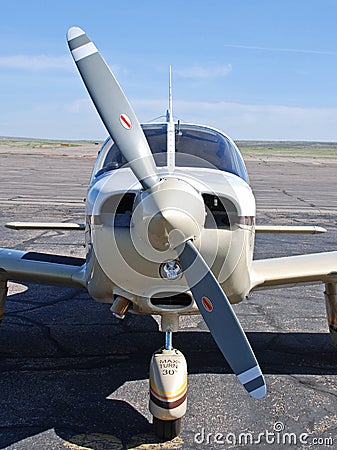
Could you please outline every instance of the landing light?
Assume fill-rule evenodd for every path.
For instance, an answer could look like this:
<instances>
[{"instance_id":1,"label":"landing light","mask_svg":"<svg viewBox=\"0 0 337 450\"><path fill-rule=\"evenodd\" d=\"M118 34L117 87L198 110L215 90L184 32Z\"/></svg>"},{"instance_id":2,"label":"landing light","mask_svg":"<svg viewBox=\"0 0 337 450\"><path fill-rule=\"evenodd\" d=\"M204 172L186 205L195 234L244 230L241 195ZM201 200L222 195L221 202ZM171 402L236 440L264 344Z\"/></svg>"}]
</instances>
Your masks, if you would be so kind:
<instances>
[{"instance_id":1,"label":"landing light","mask_svg":"<svg viewBox=\"0 0 337 450\"><path fill-rule=\"evenodd\" d=\"M176 260L171 260L173 261L168 261L160 265L160 275L163 279L170 280L175 280L181 277L182 273L182 269L180 263Z\"/></svg>"}]
</instances>

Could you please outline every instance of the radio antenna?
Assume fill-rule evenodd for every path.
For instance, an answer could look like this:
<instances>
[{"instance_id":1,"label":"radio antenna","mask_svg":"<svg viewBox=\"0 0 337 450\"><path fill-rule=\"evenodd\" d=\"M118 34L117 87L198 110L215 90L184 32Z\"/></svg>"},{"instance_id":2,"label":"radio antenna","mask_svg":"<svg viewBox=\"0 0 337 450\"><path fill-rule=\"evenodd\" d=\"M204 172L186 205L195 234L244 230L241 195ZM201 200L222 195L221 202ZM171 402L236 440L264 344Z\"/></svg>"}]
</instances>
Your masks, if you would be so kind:
<instances>
[{"instance_id":1,"label":"radio antenna","mask_svg":"<svg viewBox=\"0 0 337 450\"><path fill-rule=\"evenodd\" d=\"M172 68L170 65L169 70L169 108L167 111L167 164L169 172L173 172L175 167L175 126L173 118L173 113L172 78Z\"/></svg>"},{"instance_id":2,"label":"radio antenna","mask_svg":"<svg viewBox=\"0 0 337 450\"><path fill-rule=\"evenodd\" d=\"M172 89L172 66L169 66L169 107L167 111L166 118L167 122L173 122L173 108Z\"/></svg>"}]
</instances>

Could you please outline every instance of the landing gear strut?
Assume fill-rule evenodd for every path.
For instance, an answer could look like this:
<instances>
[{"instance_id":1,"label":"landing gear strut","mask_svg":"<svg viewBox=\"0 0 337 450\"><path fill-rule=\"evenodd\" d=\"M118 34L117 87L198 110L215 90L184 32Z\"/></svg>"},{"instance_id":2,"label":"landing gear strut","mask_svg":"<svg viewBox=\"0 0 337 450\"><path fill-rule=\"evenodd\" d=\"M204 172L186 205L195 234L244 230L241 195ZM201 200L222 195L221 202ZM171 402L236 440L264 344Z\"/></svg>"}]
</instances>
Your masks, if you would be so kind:
<instances>
[{"instance_id":1,"label":"landing gear strut","mask_svg":"<svg viewBox=\"0 0 337 450\"><path fill-rule=\"evenodd\" d=\"M150 365L150 394L149 409L153 416L154 433L161 439L170 440L174 438L180 433L181 427L181 419L186 412L187 404L187 365L184 355L178 350L173 348L172 343L172 331L166 331L165 336L165 347L153 353Z\"/></svg>"}]
</instances>

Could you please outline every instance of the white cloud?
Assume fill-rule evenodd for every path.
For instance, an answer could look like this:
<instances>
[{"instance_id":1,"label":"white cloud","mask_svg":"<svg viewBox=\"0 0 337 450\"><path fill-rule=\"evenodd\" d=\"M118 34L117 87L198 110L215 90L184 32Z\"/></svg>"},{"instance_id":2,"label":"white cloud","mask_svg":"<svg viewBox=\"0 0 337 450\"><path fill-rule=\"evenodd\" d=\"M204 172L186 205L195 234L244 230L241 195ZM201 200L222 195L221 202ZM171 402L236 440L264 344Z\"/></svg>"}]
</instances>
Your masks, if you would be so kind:
<instances>
[{"instance_id":1,"label":"white cloud","mask_svg":"<svg viewBox=\"0 0 337 450\"><path fill-rule=\"evenodd\" d=\"M337 142L337 108L316 108L292 107L281 105L256 105L225 102L199 102L176 100L173 105L175 118L187 122L196 123L213 126L229 134L233 139L271 140L328 141ZM61 103L32 105L21 110L10 113L5 110L0 113L0 122L2 126L2 134L9 136L30 136L55 139L103 139L107 133L90 100L83 97L65 105ZM167 99L163 97L155 100L131 98L131 102L140 121L147 122L165 113L167 106Z\"/></svg>"},{"instance_id":2,"label":"white cloud","mask_svg":"<svg viewBox=\"0 0 337 450\"><path fill-rule=\"evenodd\" d=\"M92 101L88 98L80 98L82 99L77 99L72 102L65 107L68 112L75 114L79 114L91 112L94 108Z\"/></svg>"},{"instance_id":3,"label":"white cloud","mask_svg":"<svg viewBox=\"0 0 337 450\"><path fill-rule=\"evenodd\" d=\"M251 50L265 51L270 52L276 52L295 53L314 54L321 55L325 55L336 56L337 52L335 51L320 50L304 49L293 48L271 47L258 46L240 45L235 45L225 44L225 47L232 48Z\"/></svg>"},{"instance_id":4,"label":"white cloud","mask_svg":"<svg viewBox=\"0 0 337 450\"><path fill-rule=\"evenodd\" d=\"M66 105L57 102L53 103L39 103L25 107L17 111L0 111L1 135L5 136L20 137L28 137L54 139L94 139L103 140L108 134L93 107L86 106L86 101L83 99L83 109L77 113L71 109L74 105ZM77 105L81 109L81 100Z\"/></svg>"},{"instance_id":5,"label":"white cloud","mask_svg":"<svg viewBox=\"0 0 337 450\"><path fill-rule=\"evenodd\" d=\"M257 105L223 102L197 102L176 100L173 105L175 117L187 122L203 124L213 126L227 133L235 139L278 140L294 140L333 141L337 142L337 108L326 108L294 107L282 105ZM131 100L141 120L149 120L164 113L167 106L167 99L146 101L139 99Z\"/></svg>"},{"instance_id":6,"label":"white cloud","mask_svg":"<svg viewBox=\"0 0 337 450\"><path fill-rule=\"evenodd\" d=\"M0 68L5 69L11 69L19 71L46 71L51 70L72 71L76 71L74 62L70 54L66 54L61 56L45 55L38 55L19 54L15 55L0 56ZM111 64L109 66L114 74L120 76L128 73L127 69L118 65Z\"/></svg>"},{"instance_id":7,"label":"white cloud","mask_svg":"<svg viewBox=\"0 0 337 450\"><path fill-rule=\"evenodd\" d=\"M232 71L232 67L231 63L226 65L214 66L210 65L210 66L193 65L183 68L174 69L174 75L176 75L184 78L205 79L211 79L225 76Z\"/></svg>"},{"instance_id":8,"label":"white cloud","mask_svg":"<svg viewBox=\"0 0 337 450\"><path fill-rule=\"evenodd\" d=\"M216 103L196 102L177 102L175 109L177 115L186 116L189 120L209 124L229 133L234 139L293 140L337 141L337 108L316 108L294 107L279 105L255 105L221 102Z\"/></svg>"},{"instance_id":9,"label":"white cloud","mask_svg":"<svg viewBox=\"0 0 337 450\"><path fill-rule=\"evenodd\" d=\"M7 69L12 69L28 71L36 71L57 69L58 70L72 70L72 65L68 56L61 56L39 55L29 55L17 54L19 55L0 56L0 67Z\"/></svg>"}]
</instances>

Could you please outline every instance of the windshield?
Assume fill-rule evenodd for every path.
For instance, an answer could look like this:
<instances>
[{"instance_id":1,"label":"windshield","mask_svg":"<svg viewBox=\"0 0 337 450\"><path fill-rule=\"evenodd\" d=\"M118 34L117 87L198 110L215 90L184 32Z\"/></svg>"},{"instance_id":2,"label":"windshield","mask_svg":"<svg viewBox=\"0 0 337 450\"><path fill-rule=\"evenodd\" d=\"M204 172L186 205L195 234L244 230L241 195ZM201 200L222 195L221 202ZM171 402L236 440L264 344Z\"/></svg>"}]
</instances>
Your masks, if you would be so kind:
<instances>
[{"instance_id":1,"label":"windshield","mask_svg":"<svg viewBox=\"0 0 337 450\"><path fill-rule=\"evenodd\" d=\"M248 182L248 176L244 163L240 154L234 143L227 137L221 133L211 128L196 125L180 124L176 124L175 147L176 145L175 163L177 167L199 167L217 169L235 174L242 178ZM144 124L142 127L154 157L157 167L165 167L167 164L167 155L166 151L167 143L167 124ZM117 169L126 165L126 161L116 144L109 138L103 146L100 153L101 157L101 163L96 168L96 177L108 171Z\"/></svg>"}]
</instances>

